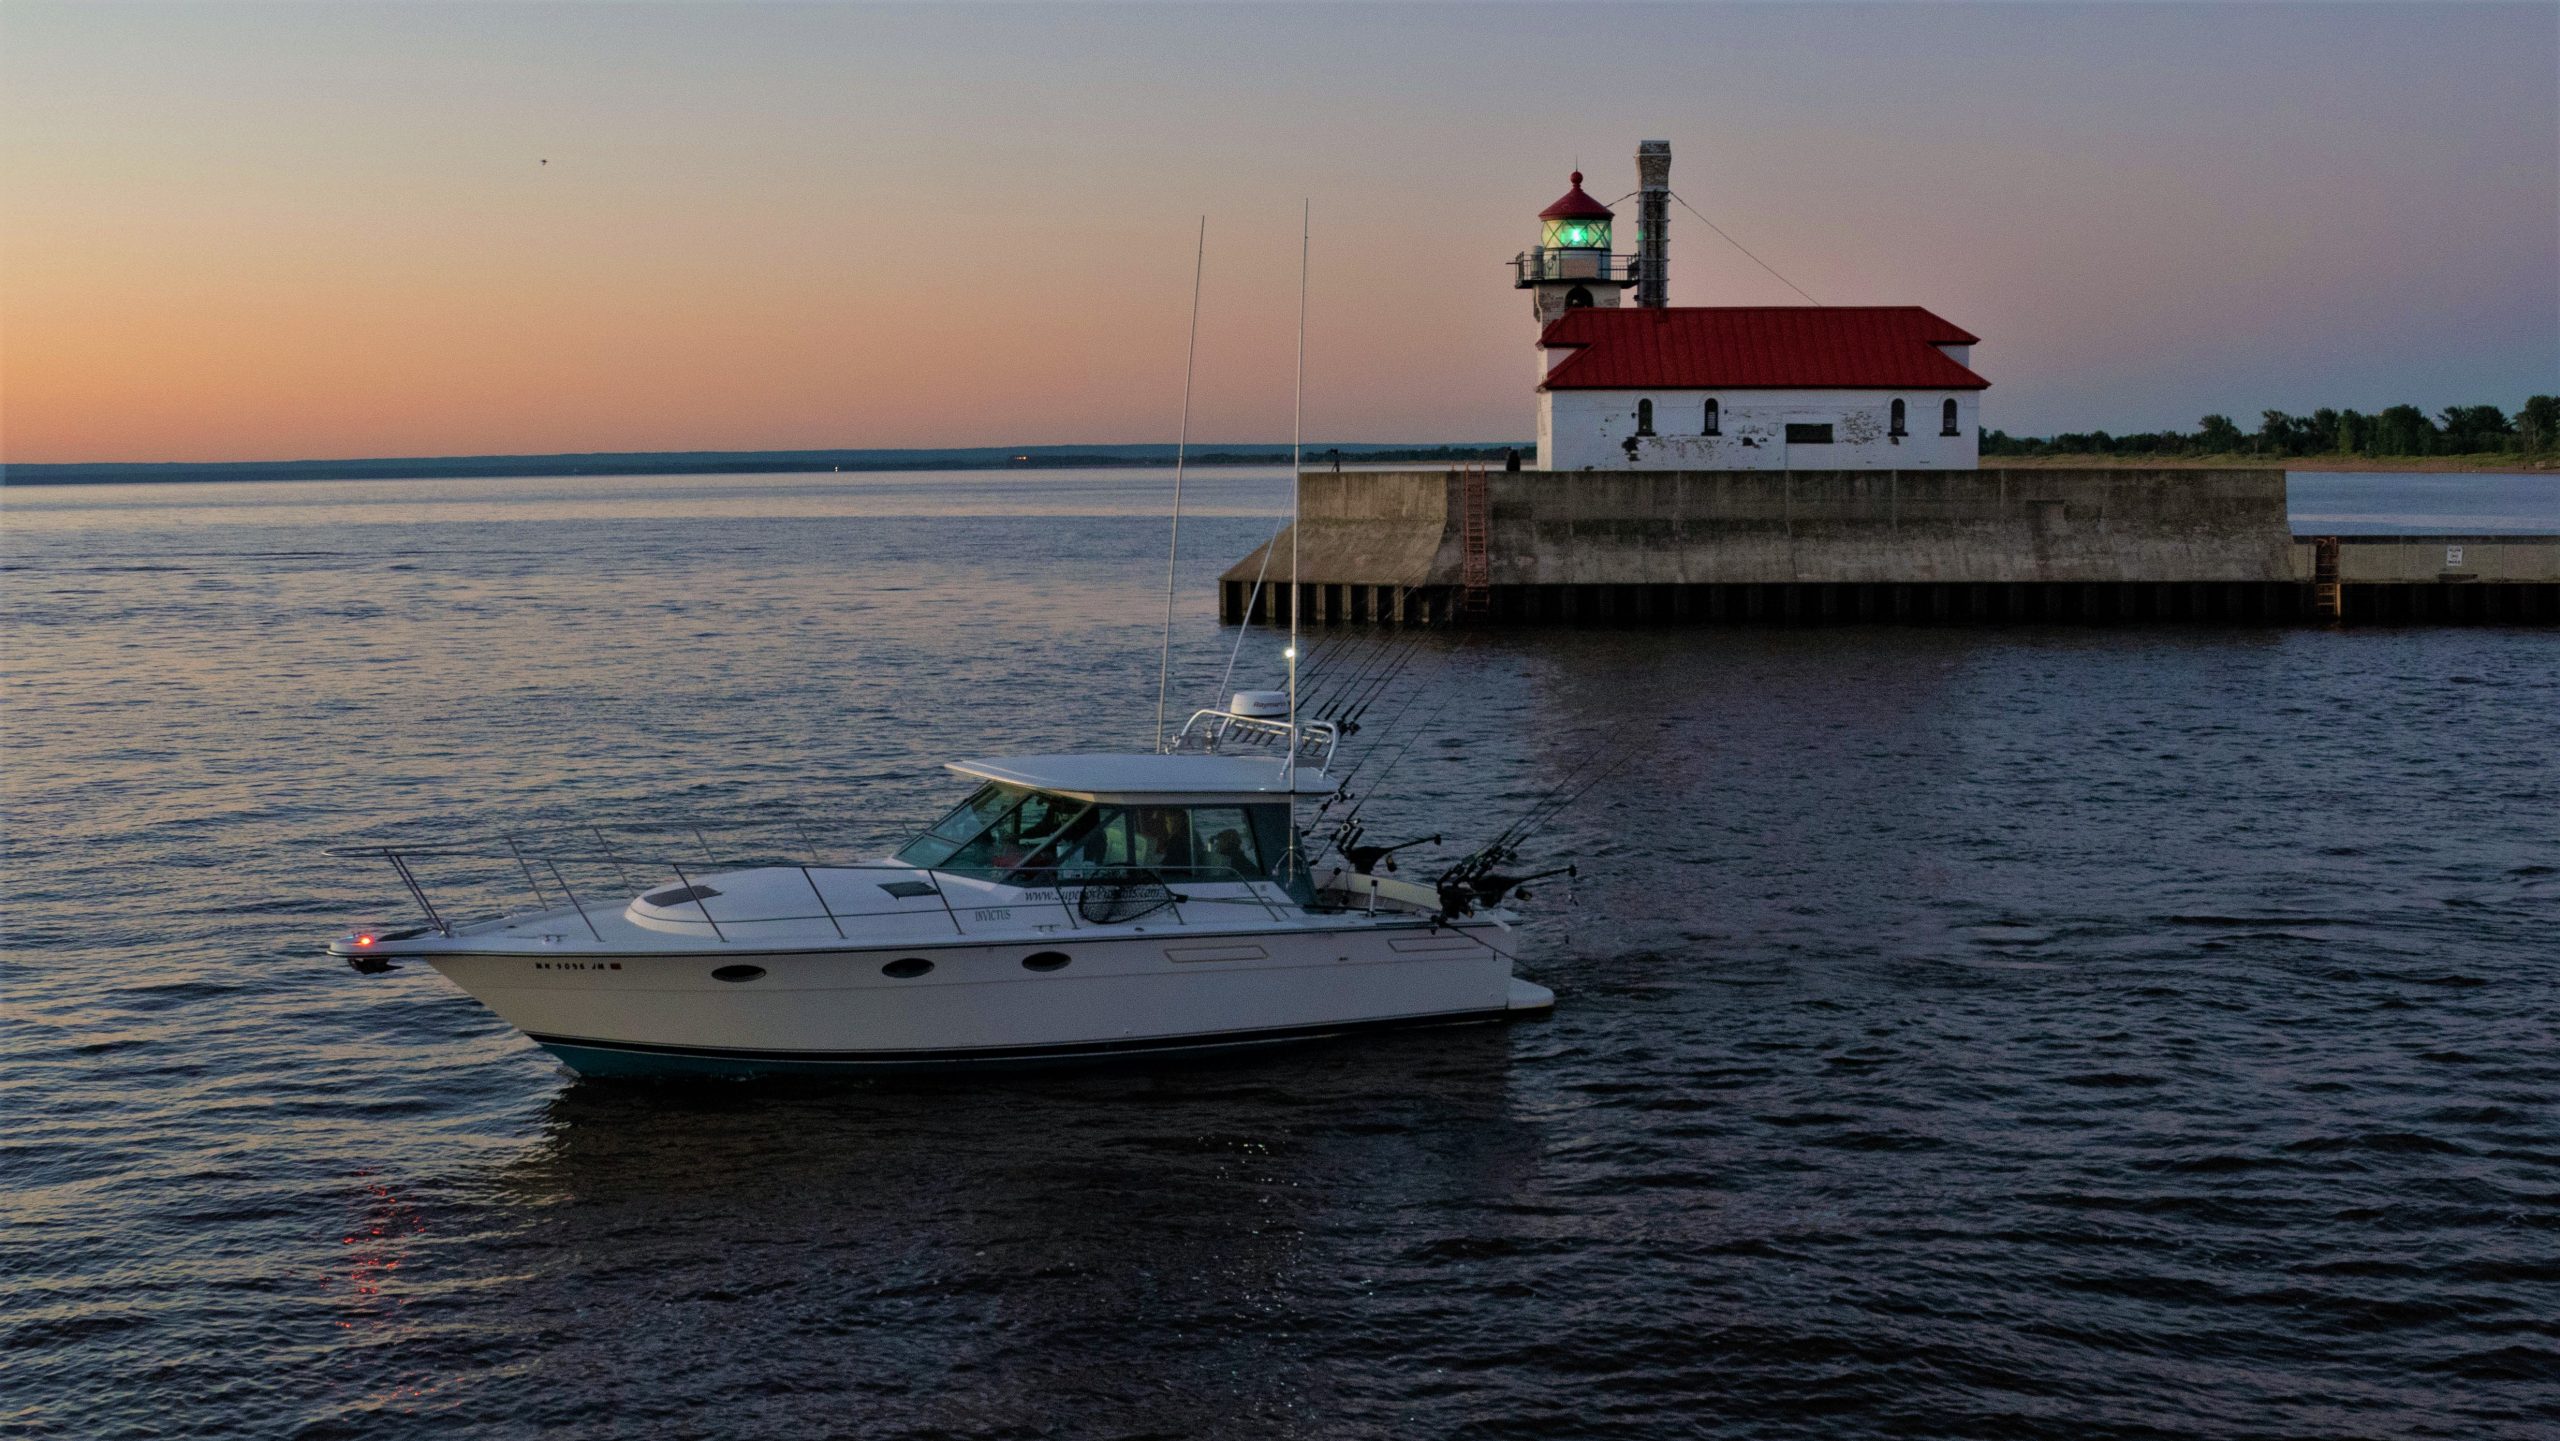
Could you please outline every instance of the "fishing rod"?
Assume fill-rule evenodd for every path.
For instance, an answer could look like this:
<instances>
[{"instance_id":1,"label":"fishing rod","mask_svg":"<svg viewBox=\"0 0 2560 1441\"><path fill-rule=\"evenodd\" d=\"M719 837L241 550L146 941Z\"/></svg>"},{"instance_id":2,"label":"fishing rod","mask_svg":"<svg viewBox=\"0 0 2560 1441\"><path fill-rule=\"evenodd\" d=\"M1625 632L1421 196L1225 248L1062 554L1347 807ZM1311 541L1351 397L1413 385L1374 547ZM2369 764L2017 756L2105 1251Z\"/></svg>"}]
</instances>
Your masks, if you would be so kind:
<instances>
[{"instance_id":1,"label":"fishing rod","mask_svg":"<svg viewBox=\"0 0 2560 1441\"><path fill-rule=\"evenodd\" d=\"M1339 718L1347 733L1355 733L1367 712L1405 672L1421 649L1424 642L1418 637L1395 655L1388 665L1364 688L1356 690Z\"/></svg>"},{"instance_id":2,"label":"fishing rod","mask_svg":"<svg viewBox=\"0 0 2560 1441\"><path fill-rule=\"evenodd\" d=\"M1381 669L1395 648L1391 645L1381 645L1369 649L1354 662L1347 677L1327 670L1322 696L1314 703L1321 714L1329 716L1366 685L1370 677Z\"/></svg>"},{"instance_id":3,"label":"fishing rod","mask_svg":"<svg viewBox=\"0 0 2560 1441\"><path fill-rule=\"evenodd\" d=\"M1333 792L1319 805L1312 820L1319 824L1334 807L1349 801L1351 807L1315 854L1320 861L1326 849L1339 849L1357 842L1363 829L1360 817L1368 802L1425 735L1429 734L1453 698L1442 691L1427 712L1410 728L1403 720L1426 695L1435 693L1435 686L1416 685L1386 724L1391 734L1401 736L1391 751L1383 747L1365 748L1354 760ZM1353 783L1382 753L1387 759L1371 778L1368 788L1355 800L1352 794ZM1435 678L1448 666L1458 651L1472 643L1472 638L1441 654L1431 674Z\"/></svg>"},{"instance_id":4,"label":"fishing rod","mask_svg":"<svg viewBox=\"0 0 2560 1441\"><path fill-rule=\"evenodd\" d=\"M1301 685L1311 685L1322 679L1330 677L1331 669L1349 643L1346 639L1340 636L1332 636L1320 641L1301 662Z\"/></svg>"},{"instance_id":5,"label":"fishing rod","mask_svg":"<svg viewBox=\"0 0 2560 1441\"><path fill-rule=\"evenodd\" d=\"M1443 695L1412 729L1405 728L1405 718L1428 691L1428 687L1418 685L1397 710L1384 724L1388 735L1401 736L1388 763L1373 780L1372 790L1412 748L1450 701ZM1347 796L1350 784L1384 750L1383 746L1363 749L1344 773L1341 794Z\"/></svg>"},{"instance_id":6,"label":"fishing rod","mask_svg":"<svg viewBox=\"0 0 2560 1441\"><path fill-rule=\"evenodd\" d=\"M1577 874L1572 867L1523 875L1506 875L1495 868L1519 858L1521 846L1552 820L1633 759L1633 747L1623 747L1603 765L1598 763L1615 747L1622 725L1514 820L1482 846L1450 865L1434 883L1442 898L1444 916L1452 919L1472 905L1494 905L1504 896L1516 892L1526 897L1525 884L1559 874Z\"/></svg>"},{"instance_id":7,"label":"fishing rod","mask_svg":"<svg viewBox=\"0 0 2560 1441\"><path fill-rule=\"evenodd\" d=\"M1365 748L1344 772L1335 790L1319 805L1312 819L1320 824L1334 807L1348 802L1352 806L1339 823L1329 845L1338 843L1346 830L1356 830L1359 815L1398 763L1410 752L1448 704L1448 697L1442 696L1412 729L1403 729L1403 719L1425 692L1418 687L1388 723L1391 729L1402 733L1391 754L1382 747ZM1389 754L1386 764L1372 777L1370 786L1355 801L1351 787L1365 769L1382 754Z\"/></svg>"},{"instance_id":8,"label":"fishing rod","mask_svg":"<svg viewBox=\"0 0 2560 1441\"><path fill-rule=\"evenodd\" d=\"M1504 859L1516 858L1520 845L1545 828L1549 823L1632 760L1634 751L1629 747L1568 792L1554 793L1550 799L1536 806L1497 839Z\"/></svg>"}]
</instances>

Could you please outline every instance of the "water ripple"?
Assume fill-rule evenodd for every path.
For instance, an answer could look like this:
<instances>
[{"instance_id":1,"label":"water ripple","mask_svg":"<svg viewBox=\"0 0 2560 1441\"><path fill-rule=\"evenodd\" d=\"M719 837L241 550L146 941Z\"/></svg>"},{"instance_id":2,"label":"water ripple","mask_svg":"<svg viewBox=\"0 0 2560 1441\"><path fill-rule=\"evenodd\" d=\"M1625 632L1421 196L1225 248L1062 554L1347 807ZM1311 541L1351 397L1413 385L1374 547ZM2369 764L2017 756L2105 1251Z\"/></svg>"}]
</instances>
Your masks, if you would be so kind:
<instances>
[{"instance_id":1,"label":"water ripple","mask_svg":"<svg viewBox=\"0 0 2560 1441\"><path fill-rule=\"evenodd\" d=\"M1665 718L1636 762L1544 839L1583 875L1539 897L1529 968L1563 997L1549 1024L1387 1038L1240 1063L909 1086L603 1086L577 1081L422 967L364 980L313 953L349 921L401 914L395 882L318 854L341 837L785 806L841 852L878 847L947 789L933 767L953 753L1145 742L1163 475L815 477L52 489L7 528L6 966L0 1418L29 1436L1581 1436L2530 1437L2560 1430L2560 1075L2551 936L2560 933L2560 642L2523 631L1836 631L1486 637L1441 672L1452 706L1367 816L1376 832L1464 831L1536 793L1546 766L1628 714ZM1225 659L1207 581L1269 528L1271 478L1214 475L1184 585L1176 690L1205 696Z\"/></svg>"}]
</instances>

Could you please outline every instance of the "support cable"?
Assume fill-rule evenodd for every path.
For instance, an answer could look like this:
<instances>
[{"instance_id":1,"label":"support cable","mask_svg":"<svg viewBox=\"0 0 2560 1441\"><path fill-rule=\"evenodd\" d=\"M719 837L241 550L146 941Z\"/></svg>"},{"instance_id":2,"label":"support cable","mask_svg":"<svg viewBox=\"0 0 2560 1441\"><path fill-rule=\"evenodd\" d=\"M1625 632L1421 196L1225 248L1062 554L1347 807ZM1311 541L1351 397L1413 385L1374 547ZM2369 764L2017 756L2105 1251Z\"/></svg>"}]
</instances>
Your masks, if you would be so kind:
<instances>
[{"instance_id":1,"label":"support cable","mask_svg":"<svg viewBox=\"0 0 2560 1441\"><path fill-rule=\"evenodd\" d=\"M1702 223L1763 269L1815 306L1820 307L1822 303L1763 261L1715 224L1675 192L1667 192Z\"/></svg>"}]
</instances>

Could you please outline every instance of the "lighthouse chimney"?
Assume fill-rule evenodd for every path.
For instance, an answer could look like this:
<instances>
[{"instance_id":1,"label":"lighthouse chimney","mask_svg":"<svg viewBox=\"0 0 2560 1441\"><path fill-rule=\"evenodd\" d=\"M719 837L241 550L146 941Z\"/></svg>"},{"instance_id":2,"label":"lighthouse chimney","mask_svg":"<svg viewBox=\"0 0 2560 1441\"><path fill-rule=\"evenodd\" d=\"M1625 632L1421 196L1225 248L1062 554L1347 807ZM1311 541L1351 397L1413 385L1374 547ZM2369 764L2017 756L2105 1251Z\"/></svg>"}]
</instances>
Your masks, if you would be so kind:
<instances>
[{"instance_id":1,"label":"lighthouse chimney","mask_svg":"<svg viewBox=\"0 0 2560 1441\"><path fill-rule=\"evenodd\" d=\"M1666 140L1641 140L1636 155L1639 184L1639 265L1636 304L1639 308L1667 308L1667 227L1669 198L1670 143Z\"/></svg>"}]
</instances>

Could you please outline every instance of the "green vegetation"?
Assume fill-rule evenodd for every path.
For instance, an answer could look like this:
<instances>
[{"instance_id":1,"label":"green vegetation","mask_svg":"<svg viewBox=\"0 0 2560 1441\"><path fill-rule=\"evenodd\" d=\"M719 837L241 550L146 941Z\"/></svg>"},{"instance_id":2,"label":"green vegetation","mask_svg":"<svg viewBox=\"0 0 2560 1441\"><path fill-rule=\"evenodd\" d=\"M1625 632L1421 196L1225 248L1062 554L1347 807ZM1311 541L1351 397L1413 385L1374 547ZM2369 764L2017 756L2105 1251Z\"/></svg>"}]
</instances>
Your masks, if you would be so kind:
<instances>
[{"instance_id":1,"label":"green vegetation","mask_svg":"<svg viewBox=\"0 0 2560 1441\"><path fill-rule=\"evenodd\" d=\"M2291 457L2515 457L2548 459L2560 454L2560 397L2540 395L2529 398L2512 418L2495 405L2449 406L2432 420L2415 405L2395 405L2375 414L2324 408L2302 417L2267 409L2255 433L2245 432L2226 415L2203 416L2195 433L2168 431L2115 435L2106 432L2066 433L2044 438L2014 437L1996 429L1981 436L1982 457L2106 456L2176 458L2207 456L2276 459Z\"/></svg>"}]
</instances>

